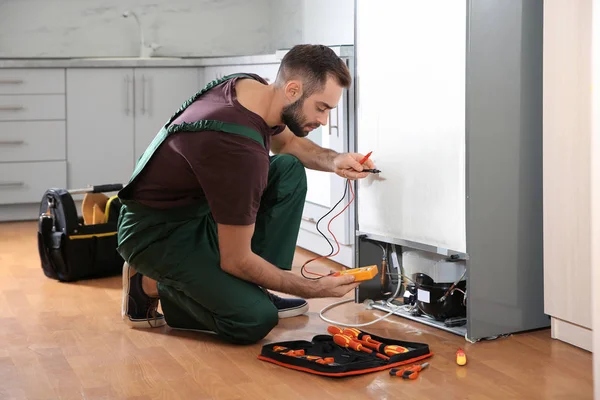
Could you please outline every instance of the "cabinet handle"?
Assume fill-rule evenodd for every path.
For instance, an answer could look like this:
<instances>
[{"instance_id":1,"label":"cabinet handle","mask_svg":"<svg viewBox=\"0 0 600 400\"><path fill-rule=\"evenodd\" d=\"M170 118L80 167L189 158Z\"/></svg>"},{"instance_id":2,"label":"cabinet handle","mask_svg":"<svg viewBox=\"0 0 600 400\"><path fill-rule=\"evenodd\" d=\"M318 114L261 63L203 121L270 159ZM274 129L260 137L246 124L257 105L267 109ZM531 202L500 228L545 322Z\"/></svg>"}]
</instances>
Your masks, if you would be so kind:
<instances>
[{"instance_id":1,"label":"cabinet handle","mask_svg":"<svg viewBox=\"0 0 600 400\"><path fill-rule=\"evenodd\" d=\"M24 82L23 80L19 80L15 79L16 80L0 80L0 84L23 84Z\"/></svg>"},{"instance_id":2,"label":"cabinet handle","mask_svg":"<svg viewBox=\"0 0 600 400\"><path fill-rule=\"evenodd\" d=\"M128 74L125 79L126 89L126 99L125 114L129 116L130 110L129 106L130 102L130 91L129 93L130 85L130 78Z\"/></svg>"},{"instance_id":3,"label":"cabinet handle","mask_svg":"<svg viewBox=\"0 0 600 400\"><path fill-rule=\"evenodd\" d=\"M0 182L0 187L17 187L24 186L24 182L20 181L21 182Z\"/></svg>"},{"instance_id":4,"label":"cabinet handle","mask_svg":"<svg viewBox=\"0 0 600 400\"><path fill-rule=\"evenodd\" d=\"M316 223L316 220L314 218L310 217L302 217L302 221L303 220L313 223Z\"/></svg>"},{"instance_id":5,"label":"cabinet handle","mask_svg":"<svg viewBox=\"0 0 600 400\"><path fill-rule=\"evenodd\" d=\"M146 108L146 99L145 101L146 93L146 88L145 90L146 82L145 75L142 75L142 104L141 109L142 115L145 114Z\"/></svg>"},{"instance_id":6,"label":"cabinet handle","mask_svg":"<svg viewBox=\"0 0 600 400\"><path fill-rule=\"evenodd\" d=\"M0 111L17 111L24 110L24 107L22 106L0 106Z\"/></svg>"},{"instance_id":7,"label":"cabinet handle","mask_svg":"<svg viewBox=\"0 0 600 400\"><path fill-rule=\"evenodd\" d=\"M340 106L336 107L336 124L334 125L332 125L332 114L331 109L329 113L331 115L329 116L330 124L329 135L331 135L331 130L334 129L336 130L336 136L339 137L339 130L338 126L339 122L339 107Z\"/></svg>"},{"instance_id":8,"label":"cabinet handle","mask_svg":"<svg viewBox=\"0 0 600 400\"><path fill-rule=\"evenodd\" d=\"M3 140L5 141L0 141L0 145L20 145L26 143L22 140Z\"/></svg>"}]
</instances>

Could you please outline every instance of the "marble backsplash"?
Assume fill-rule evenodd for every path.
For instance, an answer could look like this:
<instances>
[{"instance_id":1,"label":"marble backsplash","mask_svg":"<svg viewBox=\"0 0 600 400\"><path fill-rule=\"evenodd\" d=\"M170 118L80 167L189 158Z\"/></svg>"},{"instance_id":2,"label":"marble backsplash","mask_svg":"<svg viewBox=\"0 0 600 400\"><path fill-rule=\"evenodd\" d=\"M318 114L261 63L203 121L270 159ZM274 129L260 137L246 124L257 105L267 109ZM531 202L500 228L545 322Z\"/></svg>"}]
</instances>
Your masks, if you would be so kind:
<instances>
[{"instance_id":1,"label":"marble backsplash","mask_svg":"<svg viewBox=\"0 0 600 400\"><path fill-rule=\"evenodd\" d=\"M123 18L122 13L127 10L134 11L139 17L147 43L155 42L161 46L154 55L166 57L199 57L263 54L273 53L276 49L289 47L302 41L303 9L301 0L83 0L0 0L0 58L137 57L139 53L139 30L134 18Z\"/></svg>"}]
</instances>

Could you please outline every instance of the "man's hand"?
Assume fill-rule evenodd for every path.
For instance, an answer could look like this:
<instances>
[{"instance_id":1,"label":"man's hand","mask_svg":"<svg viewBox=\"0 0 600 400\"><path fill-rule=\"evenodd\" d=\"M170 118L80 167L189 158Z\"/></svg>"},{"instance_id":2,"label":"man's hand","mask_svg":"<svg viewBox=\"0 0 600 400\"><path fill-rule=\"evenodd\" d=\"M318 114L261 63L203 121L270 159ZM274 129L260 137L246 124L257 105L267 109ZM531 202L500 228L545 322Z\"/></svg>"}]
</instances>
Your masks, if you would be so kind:
<instances>
[{"instance_id":1,"label":"man's hand","mask_svg":"<svg viewBox=\"0 0 600 400\"><path fill-rule=\"evenodd\" d=\"M361 172L363 168L372 169L376 167L370 158L363 164L361 166L360 162L364 157L364 155L357 153L343 153L335 157L334 162L334 172L340 176L351 180L362 179L370 174L366 172Z\"/></svg>"},{"instance_id":2,"label":"man's hand","mask_svg":"<svg viewBox=\"0 0 600 400\"><path fill-rule=\"evenodd\" d=\"M341 276L326 276L316 281L313 297L323 298L324 297L341 297L349 292L359 286L360 282L354 282L354 276L348 275L343 275Z\"/></svg>"}]
</instances>

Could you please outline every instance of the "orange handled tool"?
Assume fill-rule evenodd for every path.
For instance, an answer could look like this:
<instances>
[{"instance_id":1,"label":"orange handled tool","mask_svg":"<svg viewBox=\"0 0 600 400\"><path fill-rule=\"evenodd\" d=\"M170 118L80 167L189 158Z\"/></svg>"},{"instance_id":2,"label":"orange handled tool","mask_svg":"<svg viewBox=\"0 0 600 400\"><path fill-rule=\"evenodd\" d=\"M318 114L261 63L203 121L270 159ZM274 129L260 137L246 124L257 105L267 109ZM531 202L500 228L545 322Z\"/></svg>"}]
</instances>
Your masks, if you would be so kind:
<instances>
[{"instance_id":1,"label":"orange handled tool","mask_svg":"<svg viewBox=\"0 0 600 400\"><path fill-rule=\"evenodd\" d=\"M367 353L374 353L371 349L365 347L359 342L345 335L341 334L334 334L334 342L339 345L343 347L348 347L353 349L353 350L366 352ZM375 354L376 356L385 360L389 360L389 357L385 355L376 352Z\"/></svg>"},{"instance_id":2,"label":"orange handled tool","mask_svg":"<svg viewBox=\"0 0 600 400\"><path fill-rule=\"evenodd\" d=\"M408 352L408 349L402 346L396 345L387 345L389 346L385 346L384 351L386 355L391 356L403 353Z\"/></svg>"},{"instance_id":3,"label":"orange handled tool","mask_svg":"<svg viewBox=\"0 0 600 400\"><path fill-rule=\"evenodd\" d=\"M302 349L298 350L288 350L290 351L280 353L280 354L285 355L296 357L305 355L305 351Z\"/></svg>"},{"instance_id":4,"label":"orange handled tool","mask_svg":"<svg viewBox=\"0 0 600 400\"><path fill-rule=\"evenodd\" d=\"M353 328L346 328L342 330L338 327L332 325L328 327L328 332L332 334L340 333L347 336L353 338L361 343L365 346L373 349L381 353L391 356L402 353L408 352L409 350L403 346L395 345L386 345L373 339L370 335L365 334L361 331L357 329Z\"/></svg>"},{"instance_id":5,"label":"orange handled tool","mask_svg":"<svg viewBox=\"0 0 600 400\"><path fill-rule=\"evenodd\" d=\"M374 340L368 335L363 334L360 330L352 328L347 328L343 330L343 334L344 334L359 341L364 344L364 345L382 353L385 346L384 344Z\"/></svg>"},{"instance_id":6,"label":"orange handled tool","mask_svg":"<svg viewBox=\"0 0 600 400\"><path fill-rule=\"evenodd\" d=\"M334 363L334 358L332 357L328 357L324 358L321 358L315 361L318 363L321 364L330 364Z\"/></svg>"},{"instance_id":7,"label":"orange handled tool","mask_svg":"<svg viewBox=\"0 0 600 400\"><path fill-rule=\"evenodd\" d=\"M337 326L331 325L327 328L328 333L332 334L330 335L343 334L343 330Z\"/></svg>"},{"instance_id":8,"label":"orange handled tool","mask_svg":"<svg viewBox=\"0 0 600 400\"><path fill-rule=\"evenodd\" d=\"M413 380L417 378L420 371L421 371L429 366L429 363L423 363L425 364L411 366L411 367L401 369L397 368L392 368L389 372L391 376L399 376L405 379L409 379Z\"/></svg>"}]
</instances>

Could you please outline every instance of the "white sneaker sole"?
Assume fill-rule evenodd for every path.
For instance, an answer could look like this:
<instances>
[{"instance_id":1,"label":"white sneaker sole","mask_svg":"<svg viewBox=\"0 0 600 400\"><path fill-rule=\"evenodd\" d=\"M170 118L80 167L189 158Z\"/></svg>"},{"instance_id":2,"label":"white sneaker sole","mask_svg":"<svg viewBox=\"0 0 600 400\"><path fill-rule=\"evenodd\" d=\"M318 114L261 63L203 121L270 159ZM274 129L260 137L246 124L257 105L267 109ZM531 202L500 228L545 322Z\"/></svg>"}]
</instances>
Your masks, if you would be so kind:
<instances>
[{"instance_id":1,"label":"white sneaker sole","mask_svg":"<svg viewBox=\"0 0 600 400\"><path fill-rule=\"evenodd\" d=\"M131 268L127 262L124 262L123 266L122 279L122 318L126 325L130 326L132 328L153 328L160 327L166 325L165 317L156 320L152 319L135 320L130 318L128 314L128 297L130 281L129 276Z\"/></svg>"},{"instance_id":2,"label":"white sneaker sole","mask_svg":"<svg viewBox=\"0 0 600 400\"><path fill-rule=\"evenodd\" d=\"M309 310L309 306L307 302L303 305L295 308L287 309L284 311L279 311L278 313L279 319L283 319L288 318L299 316L304 314Z\"/></svg>"}]
</instances>

